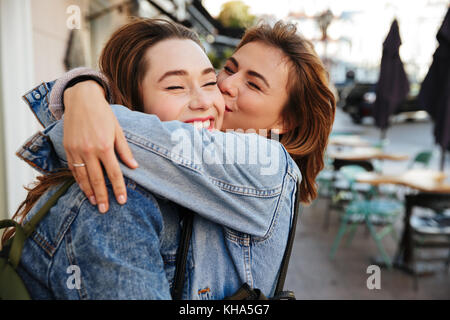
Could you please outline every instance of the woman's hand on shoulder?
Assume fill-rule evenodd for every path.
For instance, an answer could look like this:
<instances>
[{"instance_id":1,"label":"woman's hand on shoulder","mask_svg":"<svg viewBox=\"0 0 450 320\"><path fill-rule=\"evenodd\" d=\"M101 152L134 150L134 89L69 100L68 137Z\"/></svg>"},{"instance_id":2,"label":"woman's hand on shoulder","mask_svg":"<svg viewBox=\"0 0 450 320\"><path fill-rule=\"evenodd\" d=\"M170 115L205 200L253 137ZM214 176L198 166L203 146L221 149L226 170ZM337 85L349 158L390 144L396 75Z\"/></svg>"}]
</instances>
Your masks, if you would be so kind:
<instances>
[{"instance_id":1,"label":"woman's hand on shoulder","mask_svg":"<svg viewBox=\"0 0 450 320\"><path fill-rule=\"evenodd\" d=\"M123 162L132 169L139 167L134 159L122 130L109 104L105 98L103 89L96 81L88 80L77 84L65 90L64 95L65 112L64 117L64 137L63 142L67 157L69 167L80 187L93 205L97 205L100 212L105 213L109 207L108 196L102 166L104 167L108 177L112 184L117 203L124 204L127 198L125 183L115 152L116 151Z\"/></svg>"}]
</instances>

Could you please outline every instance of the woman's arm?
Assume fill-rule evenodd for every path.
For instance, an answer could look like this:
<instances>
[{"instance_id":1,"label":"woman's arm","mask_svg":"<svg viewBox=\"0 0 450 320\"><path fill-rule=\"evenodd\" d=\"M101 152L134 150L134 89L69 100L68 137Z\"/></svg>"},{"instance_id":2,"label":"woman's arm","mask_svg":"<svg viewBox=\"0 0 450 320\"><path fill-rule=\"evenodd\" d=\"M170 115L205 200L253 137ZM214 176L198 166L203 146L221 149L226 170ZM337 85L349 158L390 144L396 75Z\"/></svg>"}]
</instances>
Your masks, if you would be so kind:
<instances>
[{"instance_id":1,"label":"woman's arm","mask_svg":"<svg viewBox=\"0 0 450 320\"><path fill-rule=\"evenodd\" d=\"M73 86L78 83L89 80L96 82L103 88L102 94L109 103L114 103L113 95L106 77L100 72L84 67L81 67L72 69L56 80L48 82L44 82L26 93L23 96L24 101L26 102L37 119L43 127L47 127L57 120L61 119L64 112L63 93L64 95L65 90ZM40 103L43 99L47 103Z\"/></svg>"},{"instance_id":2,"label":"woman's arm","mask_svg":"<svg viewBox=\"0 0 450 320\"><path fill-rule=\"evenodd\" d=\"M156 116L132 111L122 106L113 106L113 110L122 128L134 155L141 165L135 170L120 166L125 175L155 194L166 198L190 209L210 220L238 231L262 237L266 235L278 211L283 194L293 190L286 190L285 182L289 173L287 153L279 143L254 134L211 132L195 129L192 125L177 121L161 122ZM67 160L63 144L64 123L60 121L49 130L45 132L50 138L58 156L63 160Z\"/></svg>"},{"instance_id":3,"label":"woman's arm","mask_svg":"<svg viewBox=\"0 0 450 320\"><path fill-rule=\"evenodd\" d=\"M124 138L123 133L112 112L107 101L112 101L113 97L106 78L99 72L86 68L76 68L66 73L58 80L42 84L26 93L23 97L38 120L45 128L61 117L65 110L63 99L65 95L69 106L65 117L67 125L65 138L64 142L68 152L69 166L78 183L92 204L98 204L100 212L107 212L109 205L104 180L102 165L106 170L107 175L112 183L117 201L122 204L126 201L126 190L124 186L122 173L118 165L118 161L115 151L119 154L120 159L130 168L134 168L138 166ZM79 164L84 163L86 167L73 167L73 163ZM86 79L93 79L87 82Z\"/></svg>"},{"instance_id":4,"label":"woman's arm","mask_svg":"<svg viewBox=\"0 0 450 320\"><path fill-rule=\"evenodd\" d=\"M287 154L280 144L252 134L217 133L212 135L205 131L207 135L214 136L216 141L202 140L193 126L176 121L161 123L156 116L133 112L125 108L114 107L120 123L125 129L125 134L135 157L141 167L135 170L120 166L126 175L153 192L191 209L208 218L238 231L254 234L264 235L276 211L280 197L288 169L286 164ZM61 123L57 123L47 131L52 132L53 146L58 152L59 157L67 161L66 151L63 146L64 129ZM184 154L179 139L188 138L187 132L191 137L185 141L194 141L194 149L189 148L185 150L197 151L190 154ZM222 163L212 163L210 155L215 150L220 155L224 155ZM199 164L193 159L184 162L186 156L189 160L193 155L203 155L204 149L206 156L200 158L206 160ZM265 159L260 151L271 146L275 152ZM48 99L41 99L37 102L42 105L42 109L48 108ZM54 151L40 157L44 163L48 163L43 157L54 157ZM188 131L180 131L180 125ZM260 150L254 150L255 146L259 146ZM81 122L85 121L81 113ZM59 130L53 130L55 126ZM109 106L105 109L111 110Z\"/></svg>"},{"instance_id":5,"label":"woman's arm","mask_svg":"<svg viewBox=\"0 0 450 320\"><path fill-rule=\"evenodd\" d=\"M116 200L120 204L125 204L127 196L123 179L123 175L119 167L119 161L115 151L124 163L133 169L138 166L126 142L122 131L109 107L109 103L113 103L113 96L108 80L102 73L86 68L75 68L56 81L51 91L49 108L56 119L60 119L65 111L66 125L64 139L64 144L67 152L69 168L72 172L78 184L93 205L97 204L100 212L104 213L109 209L109 204L102 167L104 168L108 177L112 184ZM72 164L85 164L81 168ZM90 81L82 81L90 78Z\"/></svg>"},{"instance_id":6,"label":"woman's arm","mask_svg":"<svg viewBox=\"0 0 450 320\"><path fill-rule=\"evenodd\" d=\"M64 139L64 144L67 151L69 168L72 172L78 184L93 205L97 204L100 212L104 213L109 209L109 204L102 167L106 170L107 175L112 184L116 200L120 204L125 204L127 196L122 173L119 167L119 161L115 152L117 152L120 158L125 164L134 169L138 166L126 142L122 131L110 109L108 102L113 102L113 94L109 87L108 79L99 72L86 68L77 68L68 72L55 83L50 96L50 110L57 119L65 112L66 123ZM91 77L91 81L81 81ZM75 163L84 166L74 166Z\"/></svg>"},{"instance_id":7,"label":"woman's arm","mask_svg":"<svg viewBox=\"0 0 450 320\"><path fill-rule=\"evenodd\" d=\"M79 83L89 80L96 82L103 88L102 93L103 97L110 103L114 103L114 98L107 77L100 72L86 67L78 67L67 72L55 81L53 86L50 88L51 92L48 97L49 101L48 109L57 120L61 119L65 109L64 100L63 100L65 91Z\"/></svg>"},{"instance_id":8,"label":"woman's arm","mask_svg":"<svg viewBox=\"0 0 450 320\"><path fill-rule=\"evenodd\" d=\"M104 95L104 89L95 81L84 81L64 91L64 98L66 102L65 114L64 139L63 143L67 154L68 166L74 175L77 182L92 204L97 204L100 212L106 212L109 206L102 166L104 167L108 177L112 184L117 203L124 204L127 198L123 177L115 151L126 165L133 169L138 166L127 143L122 130ZM84 166L74 166L74 164L84 164Z\"/></svg>"}]
</instances>

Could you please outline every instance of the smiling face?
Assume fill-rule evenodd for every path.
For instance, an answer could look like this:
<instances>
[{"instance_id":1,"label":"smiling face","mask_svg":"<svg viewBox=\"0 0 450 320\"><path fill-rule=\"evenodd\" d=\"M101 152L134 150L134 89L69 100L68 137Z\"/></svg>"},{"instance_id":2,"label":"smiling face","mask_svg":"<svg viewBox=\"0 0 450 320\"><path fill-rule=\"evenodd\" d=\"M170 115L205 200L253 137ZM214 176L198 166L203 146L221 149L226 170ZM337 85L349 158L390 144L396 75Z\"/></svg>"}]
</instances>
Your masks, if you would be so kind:
<instances>
[{"instance_id":1,"label":"smiling face","mask_svg":"<svg viewBox=\"0 0 450 320\"><path fill-rule=\"evenodd\" d=\"M157 115L161 121L177 120L193 124L197 127L204 127L210 130L221 128L225 109L223 98L217 84L216 74L206 54L194 41L183 39L170 39L159 42L147 50L145 56L148 70L141 84L142 99L144 106L144 112Z\"/></svg>"},{"instance_id":2,"label":"smiling face","mask_svg":"<svg viewBox=\"0 0 450 320\"><path fill-rule=\"evenodd\" d=\"M226 109L222 130L229 129L278 129L281 134L284 130L281 112L288 99L287 85L289 68L286 58L281 50L259 41L254 41L246 44L237 50L228 60L218 76L218 85L224 97Z\"/></svg>"}]
</instances>

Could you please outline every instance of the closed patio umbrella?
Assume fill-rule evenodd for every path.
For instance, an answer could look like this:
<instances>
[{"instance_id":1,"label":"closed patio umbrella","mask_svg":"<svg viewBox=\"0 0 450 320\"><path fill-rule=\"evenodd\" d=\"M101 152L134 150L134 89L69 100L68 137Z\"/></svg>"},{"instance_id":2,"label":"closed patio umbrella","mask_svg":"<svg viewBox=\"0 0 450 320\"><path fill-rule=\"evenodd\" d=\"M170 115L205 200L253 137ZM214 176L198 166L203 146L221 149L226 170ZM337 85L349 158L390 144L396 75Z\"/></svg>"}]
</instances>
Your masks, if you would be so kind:
<instances>
[{"instance_id":1,"label":"closed patio umbrella","mask_svg":"<svg viewBox=\"0 0 450 320\"><path fill-rule=\"evenodd\" d=\"M450 9L449 9L439 30L436 37L439 43L439 45L433 56L433 61L425 78L422 84L418 99L420 104L428 111L434 122L434 130L435 142L441 146L441 162L440 166L442 171L444 168L445 152L450 146Z\"/></svg>"},{"instance_id":2,"label":"closed patio umbrella","mask_svg":"<svg viewBox=\"0 0 450 320\"><path fill-rule=\"evenodd\" d=\"M393 114L398 107L400 103L404 101L409 91L409 82L402 63L399 53L399 49L401 41L397 19L392 22L390 30L383 44L383 50L380 68L379 78L376 89L376 98L373 111L376 126L381 129L381 138L385 139L386 130L389 125L389 116Z\"/></svg>"}]
</instances>

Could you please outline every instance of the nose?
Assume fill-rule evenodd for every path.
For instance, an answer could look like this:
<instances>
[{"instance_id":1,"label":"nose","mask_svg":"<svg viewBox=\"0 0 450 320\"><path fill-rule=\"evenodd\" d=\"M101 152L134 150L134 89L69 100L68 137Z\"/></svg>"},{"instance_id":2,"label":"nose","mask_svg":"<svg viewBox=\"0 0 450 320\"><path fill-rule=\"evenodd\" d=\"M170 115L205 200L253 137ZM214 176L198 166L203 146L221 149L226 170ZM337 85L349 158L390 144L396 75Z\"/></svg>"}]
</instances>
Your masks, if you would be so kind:
<instances>
[{"instance_id":1,"label":"nose","mask_svg":"<svg viewBox=\"0 0 450 320\"><path fill-rule=\"evenodd\" d=\"M189 107L192 110L206 110L213 106L213 102L207 94L201 90L195 90L195 91L191 96Z\"/></svg>"},{"instance_id":2,"label":"nose","mask_svg":"<svg viewBox=\"0 0 450 320\"><path fill-rule=\"evenodd\" d=\"M222 94L233 98L237 96L238 90L238 84L237 86L238 81L237 74L231 74L233 75L228 75L220 77L219 76L218 82L218 86Z\"/></svg>"}]
</instances>

